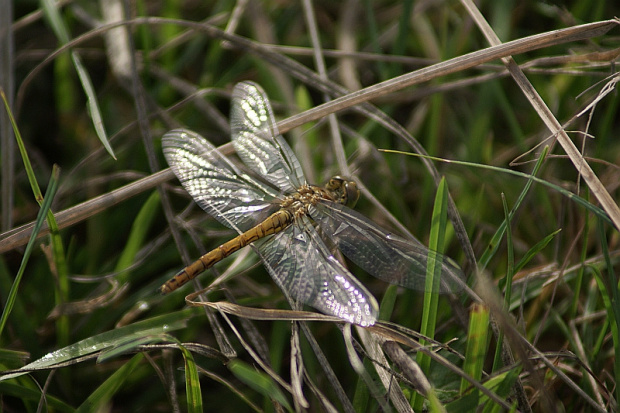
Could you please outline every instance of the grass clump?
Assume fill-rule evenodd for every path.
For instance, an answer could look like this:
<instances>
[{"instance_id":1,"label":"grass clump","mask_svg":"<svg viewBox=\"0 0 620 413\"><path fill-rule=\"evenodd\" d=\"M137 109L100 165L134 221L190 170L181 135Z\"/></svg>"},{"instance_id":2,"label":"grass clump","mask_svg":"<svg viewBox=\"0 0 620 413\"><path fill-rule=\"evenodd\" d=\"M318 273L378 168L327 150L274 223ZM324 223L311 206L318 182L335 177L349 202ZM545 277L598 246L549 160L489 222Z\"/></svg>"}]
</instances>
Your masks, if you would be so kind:
<instances>
[{"instance_id":1,"label":"grass clump","mask_svg":"<svg viewBox=\"0 0 620 413\"><path fill-rule=\"evenodd\" d=\"M2 87L10 104L2 116L2 218L0 272L0 406L7 411L140 410L237 411L255 410L418 411L610 411L618 409L620 368L618 325L618 167L620 155L616 64L619 8L612 2L591 3L581 0L562 10L544 1L514 6L494 1L477 10L471 3L370 2L318 3L236 2L137 2L135 10L109 1L99 10L86 3L14 3L14 21L9 23L16 53L0 52L15 70L3 73ZM180 126L197 131L230 155L228 117L232 85L250 79L262 85L271 99L280 128L300 159L309 180L319 185L336 173L355 177L363 191L357 210L394 233L413 234L460 264L467 274L469 288L456 295L432 297L384 284L351 265L350 269L381 302L381 322L368 329L354 328L308 311L293 311L250 248L223 261L191 287L212 285L208 295L188 296L186 302L200 307L183 308L189 288L163 298L154 291L182 266L235 235L195 206L166 167L159 140L166 131ZM14 148L13 125L20 140L21 157Z\"/></svg>"}]
</instances>

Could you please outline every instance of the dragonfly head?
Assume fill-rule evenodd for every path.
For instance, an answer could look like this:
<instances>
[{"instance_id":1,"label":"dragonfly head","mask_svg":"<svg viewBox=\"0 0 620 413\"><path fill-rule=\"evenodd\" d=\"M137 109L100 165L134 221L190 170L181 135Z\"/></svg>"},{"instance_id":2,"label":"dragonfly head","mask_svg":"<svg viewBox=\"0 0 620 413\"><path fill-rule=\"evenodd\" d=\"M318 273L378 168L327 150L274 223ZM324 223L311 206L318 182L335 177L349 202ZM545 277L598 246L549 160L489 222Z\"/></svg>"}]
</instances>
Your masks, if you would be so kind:
<instances>
[{"instance_id":1,"label":"dragonfly head","mask_svg":"<svg viewBox=\"0 0 620 413\"><path fill-rule=\"evenodd\" d=\"M360 196L360 192L355 182L344 178L340 176L334 176L326 183L325 188L333 195L336 202L349 207L354 207Z\"/></svg>"}]
</instances>

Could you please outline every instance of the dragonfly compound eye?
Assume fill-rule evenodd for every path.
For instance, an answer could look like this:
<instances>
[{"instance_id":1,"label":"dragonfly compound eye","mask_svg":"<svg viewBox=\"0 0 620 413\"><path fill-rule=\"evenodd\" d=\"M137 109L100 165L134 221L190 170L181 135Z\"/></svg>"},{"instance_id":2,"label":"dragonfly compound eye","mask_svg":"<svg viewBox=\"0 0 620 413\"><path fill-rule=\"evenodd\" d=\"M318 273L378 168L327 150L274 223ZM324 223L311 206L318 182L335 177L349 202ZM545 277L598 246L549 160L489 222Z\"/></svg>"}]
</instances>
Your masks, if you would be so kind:
<instances>
[{"instance_id":1,"label":"dragonfly compound eye","mask_svg":"<svg viewBox=\"0 0 620 413\"><path fill-rule=\"evenodd\" d=\"M358 200L360 196L360 192L355 182L353 181L344 181L345 192L344 193L346 198L342 204L346 205L350 207L354 207Z\"/></svg>"},{"instance_id":2,"label":"dragonfly compound eye","mask_svg":"<svg viewBox=\"0 0 620 413\"><path fill-rule=\"evenodd\" d=\"M355 182L339 176L333 176L328 182L325 187L327 190L331 191L335 198L336 202L353 208L360 196L360 192Z\"/></svg>"}]
</instances>

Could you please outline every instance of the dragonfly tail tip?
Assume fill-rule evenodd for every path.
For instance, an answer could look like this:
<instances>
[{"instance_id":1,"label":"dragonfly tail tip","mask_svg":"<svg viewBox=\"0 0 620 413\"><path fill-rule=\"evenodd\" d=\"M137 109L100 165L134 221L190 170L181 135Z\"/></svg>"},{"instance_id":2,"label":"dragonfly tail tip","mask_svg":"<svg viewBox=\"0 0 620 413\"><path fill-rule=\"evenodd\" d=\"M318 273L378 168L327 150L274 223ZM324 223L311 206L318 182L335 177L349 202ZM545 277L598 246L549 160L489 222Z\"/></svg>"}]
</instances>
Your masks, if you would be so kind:
<instances>
[{"instance_id":1,"label":"dragonfly tail tip","mask_svg":"<svg viewBox=\"0 0 620 413\"><path fill-rule=\"evenodd\" d=\"M169 292L168 288L166 288L166 285L163 285L157 289L157 292L162 295L164 296L168 294Z\"/></svg>"}]
</instances>

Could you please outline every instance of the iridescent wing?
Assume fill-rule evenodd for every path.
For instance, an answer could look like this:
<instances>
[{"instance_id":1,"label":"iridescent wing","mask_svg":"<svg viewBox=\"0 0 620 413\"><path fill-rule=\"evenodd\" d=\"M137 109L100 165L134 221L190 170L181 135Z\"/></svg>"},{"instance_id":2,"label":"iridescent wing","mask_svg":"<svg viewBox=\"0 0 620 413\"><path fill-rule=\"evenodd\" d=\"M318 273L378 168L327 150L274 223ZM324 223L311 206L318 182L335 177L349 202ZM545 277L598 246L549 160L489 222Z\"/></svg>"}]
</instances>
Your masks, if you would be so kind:
<instances>
[{"instance_id":1,"label":"iridescent wing","mask_svg":"<svg viewBox=\"0 0 620 413\"><path fill-rule=\"evenodd\" d=\"M300 163L289 146L278 132L269 101L261 87L253 82L242 82L234 86L230 116L232 141L236 151L245 164L258 173L266 180L286 193L295 192L301 185L306 183Z\"/></svg>"},{"instance_id":2,"label":"iridescent wing","mask_svg":"<svg viewBox=\"0 0 620 413\"><path fill-rule=\"evenodd\" d=\"M323 313L333 315L349 322L364 326L373 325L378 315L378 305L375 299L357 279L330 253L308 218L304 216L299 218L285 230L259 244L259 254L270 274L277 284L293 301L307 304Z\"/></svg>"},{"instance_id":3,"label":"iridescent wing","mask_svg":"<svg viewBox=\"0 0 620 413\"><path fill-rule=\"evenodd\" d=\"M339 249L346 256L367 272L376 277L390 283L421 291L426 291L426 270L429 256L442 261L440 290L441 293L457 292L464 288L464 276L461 270L447 257L429 250L420 243L407 240L390 233L381 228L361 214L345 206L328 201L322 201L316 205L309 208L310 217L319 224L322 231Z\"/></svg>"},{"instance_id":4,"label":"iridescent wing","mask_svg":"<svg viewBox=\"0 0 620 413\"><path fill-rule=\"evenodd\" d=\"M293 301L307 304L320 311L363 326L373 325L378 315L378 305L373 297L357 279L332 256L307 217L302 216L284 230L257 242L258 252L275 282ZM211 144L193 131L177 129L165 134L162 141L166 159L184 187L201 207L224 224L238 230L245 230L267 218L274 208L279 208L276 192L241 172Z\"/></svg>"},{"instance_id":5,"label":"iridescent wing","mask_svg":"<svg viewBox=\"0 0 620 413\"><path fill-rule=\"evenodd\" d=\"M238 231L244 231L252 227L264 219L278 207L274 202L278 195L276 191L262 184L241 172L209 142L197 133L189 130L176 129L166 133L162 139L163 151L169 165L186 190L193 198L199 206L223 224Z\"/></svg>"}]
</instances>

